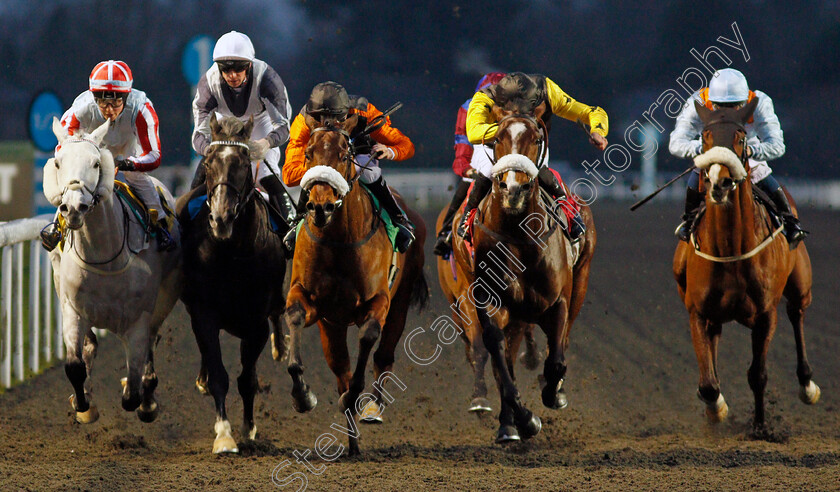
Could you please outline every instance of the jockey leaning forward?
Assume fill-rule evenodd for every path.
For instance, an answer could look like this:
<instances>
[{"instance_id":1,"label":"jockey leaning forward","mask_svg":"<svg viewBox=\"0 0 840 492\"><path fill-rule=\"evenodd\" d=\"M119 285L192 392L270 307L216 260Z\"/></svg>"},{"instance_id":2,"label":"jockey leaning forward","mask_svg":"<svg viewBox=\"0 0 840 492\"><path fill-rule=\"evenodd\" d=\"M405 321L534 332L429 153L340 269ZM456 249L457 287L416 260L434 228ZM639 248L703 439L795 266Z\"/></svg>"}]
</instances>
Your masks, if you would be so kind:
<instances>
[{"instance_id":1,"label":"jockey leaning forward","mask_svg":"<svg viewBox=\"0 0 840 492\"><path fill-rule=\"evenodd\" d=\"M383 114L364 97L350 96L342 85L328 80L315 86L306 104L292 122L290 140L286 150L286 159L283 169L283 179L287 186L298 185L307 169L305 162L305 154L310 136L310 129L305 122L308 115L321 124L341 122L349 116L356 114L360 116L358 125L349 133L353 147L356 172L360 174L360 179L379 201L382 207L389 213L398 229L396 245L399 252L405 252L414 240L413 226L391 192L382 175L379 160L403 161L414 156L414 146L410 139L391 124L390 118L386 117L383 125L368 135L359 135L370 121ZM298 217L302 218L308 194L302 190L298 207ZM294 226L285 239L287 248L293 249L295 236Z\"/></svg>"},{"instance_id":2,"label":"jockey leaning forward","mask_svg":"<svg viewBox=\"0 0 840 492\"><path fill-rule=\"evenodd\" d=\"M212 112L222 117L235 117L244 122L254 117L254 125L249 145L251 163L255 180L268 195L270 205L286 221L293 209L290 199L279 178L281 153L280 147L288 141L291 109L286 88L280 76L265 62L255 58L255 50L248 36L234 30L218 38L213 51L213 64L199 81L192 106L195 126L192 138L193 149L200 155L205 155L211 144L209 120ZM191 188L196 187L204 182L204 166L198 166ZM281 234L285 234L288 224L283 222Z\"/></svg>"},{"instance_id":3,"label":"jockey leaning forward","mask_svg":"<svg viewBox=\"0 0 840 492\"><path fill-rule=\"evenodd\" d=\"M601 151L607 148L608 116L601 107L584 105L566 94L555 82L543 75L514 72L506 75L497 83L476 92L469 106L466 123L468 140L475 145L494 140L498 126L491 109L496 105L511 113L534 116L541 105L543 110L541 118L547 132L550 128L551 113L569 120L587 124L589 128L589 142ZM458 235L463 238L468 234L467 226L470 215L491 188L491 168L488 166L480 172L469 195L463 216L457 230ZM555 202L565 200L565 191L547 165L544 158L539 169L538 178L540 185L551 195ZM583 221L578 212L569 225L569 234L573 241L579 240L584 234Z\"/></svg>"},{"instance_id":4,"label":"jockey leaning forward","mask_svg":"<svg viewBox=\"0 0 840 492\"><path fill-rule=\"evenodd\" d=\"M79 130L89 133L109 121L110 125L102 143L114 156L117 169L123 172L126 182L147 208L153 223L149 224L158 240L158 250L172 250L177 246L168 231L159 195L152 181L145 173L157 168L161 161L161 150L158 118L151 101L144 92L133 88L133 74L124 61L107 60L99 63L94 67L89 77L89 89L79 95L61 118L61 124L71 137ZM61 241L61 233L55 222L41 231L42 244L50 252Z\"/></svg>"},{"instance_id":5,"label":"jockey leaning forward","mask_svg":"<svg viewBox=\"0 0 840 492\"><path fill-rule=\"evenodd\" d=\"M784 221L784 233L791 247L795 247L808 234L801 227L797 218L793 215L785 193L776 179L771 174L772 170L766 162L783 156L785 149L783 134L771 98L761 91L751 91L743 74L735 69L727 68L715 72L708 87L695 92L690 98L677 118L675 128L670 136L669 150L675 157L692 159L703 152L701 135L704 126L693 104L694 99L714 111L722 107L740 108L754 98L758 98L757 107L745 127L747 134L747 145L746 150L749 163L751 182L769 196ZM685 211L680 225L675 233L680 240L688 242L691 232L691 228L705 195L699 191L699 170L695 169L690 175L686 192Z\"/></svg>"},{"instance_id":6,"label":"jockey leaning forward","mask_svg":"<svg viewBox=\"0 0 840 492\"><path fill-rule=\"evenodd\" d=\"M467 138L466 125L467 113L472 97L459 107L456 120L455 131L455 158L452 164L453 171L462 178L457 187L448 208L436 240L433 251L437 256L446 256L451 250L451 232L454 215L465 199L469 190L470 185L479 174L479 170L492 165L488 157L491 150L482 144L471 144ZM506 74L498 72L492 72L484 75L477 84L475 93L490 85L497 83Z\"/></svg>"}]
</instances>

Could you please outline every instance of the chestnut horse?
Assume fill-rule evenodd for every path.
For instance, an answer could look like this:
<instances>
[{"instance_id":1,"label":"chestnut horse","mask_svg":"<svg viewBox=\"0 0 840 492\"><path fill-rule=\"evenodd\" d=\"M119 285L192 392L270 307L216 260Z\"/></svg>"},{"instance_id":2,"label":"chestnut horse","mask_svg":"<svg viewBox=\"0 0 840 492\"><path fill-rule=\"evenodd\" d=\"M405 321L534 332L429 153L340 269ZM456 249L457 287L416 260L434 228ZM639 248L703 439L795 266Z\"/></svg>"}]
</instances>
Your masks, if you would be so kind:
<instances>
[{"instance_id":1,"label":"chestnut horse","mask_svg":"<svg viewBox=\"0 0 840 492\"><path fill-rule=\"evenodd\" d=\"M200 391L212 393L216 412L214 453L239 452L227 417L225 403L230 381L223 363L219 336L222 329L241 340L240 355L242 371L237 381L243 404L242 439L254 440L257 430L254 420L254 399L258 386L256 364L269 336L269 318L277 325L284 308L283 283L286 267L286 260L281 237L269 227L268 204L258 197L251 169L248 142L253 126L253 118L244 124L234 117L227 117L218 122L214 113L210 119L212 142L209 151L200 164L206 168L206 204L191 219L188 205L193 197L204 193L201 186L178 199L177 209L183 228L184 271L186 278L182 299L191 317L191 324L201 355L201 370L196 384Z\"/></svg>"},{"instance_id":2,"label":"chestnut horse","mask_svg":"<svg viewBox=\"0 0 840 492\"><path fill-rule=\"evenodd\" d=\"M301 356L301 337L303 328L317 322L327 363L336 376L340 405L352 429L356 413L362 414L363 421L381 421L383 380L388 378L393 365L395 348L401 338L410 304L423 307L430 294L423 273L425 227L420 215L402 205L415 225L416 240L405 254L395 252L383 224L366 193L358 183L349 132L357 124L358 116L354 115L335 126L322 126L309 116L306 120L312 133L305 154L307 169L300 186L309 192L306 216L298 235L292 266L291 282L286 303L286 320L290 335L288 370L293 380L294 408L301 413L311 410L317 401L304 380ZM351 375L347 343L347 327L353 323L359 327L359 353L355 368ZM373 394L364 394L367 361L378 338L380 343L373 356L375 379ZM349 433L349 453L359 454L358 434Z\"/></svg>"},{"instance_id":3,"label":"chestnut horse","mask_svg":"<svg viewBox=\"0 0 840 492\"><path fill-rule=\"evenodd\" d=\"M694 104L704 124L702 135L704 153L695 158L695 165L702 170L706 192L706 209L692 237L692 244L680 242L675 252L673 268L680 295L689 313L690 328L700 372L698 396L706 405L706 417L713 422L723 421L728 413L728 407L721 393L717 370L717 350L723 323L734 320L751 329L753 359L747 374L755 401L753 432L760 436L767 432L764 399L767 380L766 357L777 323L777 306L783 294L787 299L787 314L793 325L797 352L797 374L801 388L800 397L806 403L815 404L820 395L819 387L811 381L812 372L807 360L804 342L804 312L811 302L812 275L809 255L803 242L791 251L779 228L772 227L767 212L754 200L745 151L746 134L744 126L759 102L755 99L740 109L722 108L714 112L699 104Z\"/></svg>"},{"instance_id":4,"label":"chestnut horse","mask_svg":"<svg viewBox=\"0 0 840 492\"><path fill-rule=\"evenodd\" d=\"M547 336L548 354L544 364L542 399L545 406L559 410L567 404L562 385L566 370L565 353L568 347L571 327L581 308L587 288L590 264L596 241L594 222L588 206L580 210L586 225L586 236L579 244L579 254L560 229L561 225L541 203L536 164L545 149L544 135L534 117L527 115L500 115L495 150L498 161L494 167L492 191L479 207L473 232L474 260L462 239L453 233L453 250L457 280L453 278L449 265L438 263L442 287L448 298L460 300L456 305L458 319L474 349L483 345L490 355L501 397L500 425L496 441L501 443L534 437L541 428L541 421L521 403L514 381L514 366L519 345L533 323L539 325ZM454 224L460 223L457 215Z\"/></svg>"}]
</instances>

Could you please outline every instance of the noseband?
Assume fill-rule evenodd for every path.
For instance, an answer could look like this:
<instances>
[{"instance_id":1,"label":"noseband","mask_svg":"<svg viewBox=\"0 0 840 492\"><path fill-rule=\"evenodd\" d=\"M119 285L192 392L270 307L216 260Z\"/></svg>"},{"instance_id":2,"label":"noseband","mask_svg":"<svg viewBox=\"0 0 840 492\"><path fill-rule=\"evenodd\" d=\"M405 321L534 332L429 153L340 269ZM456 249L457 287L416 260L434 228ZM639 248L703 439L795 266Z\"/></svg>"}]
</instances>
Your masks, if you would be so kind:
<instances>
[{"instance_id":1,"label":"noseband","mask_svg":"<svg viewBox=\"0 0 840 492\"><path fill-rule=\"evenodd\" d=\"M218 182L208 191L206 202L209 209L210 203L214 191L221 186L228 186L236 193L236 201L233 208L233 220L235 221L244 208L244 206L254 196L255 188L251 175L250 164L248 160L249 167L246 180L242 190L237 189L236 185L227 180ZM246 155L250 156L250 148L246 143L242 142L226 140L214 141L209 144L211 146L231 146L240 147L246 149ZM207 167L206 161L202 164ZM246 193L245 188L248 188Z\"/></svg>"}]
</instances>

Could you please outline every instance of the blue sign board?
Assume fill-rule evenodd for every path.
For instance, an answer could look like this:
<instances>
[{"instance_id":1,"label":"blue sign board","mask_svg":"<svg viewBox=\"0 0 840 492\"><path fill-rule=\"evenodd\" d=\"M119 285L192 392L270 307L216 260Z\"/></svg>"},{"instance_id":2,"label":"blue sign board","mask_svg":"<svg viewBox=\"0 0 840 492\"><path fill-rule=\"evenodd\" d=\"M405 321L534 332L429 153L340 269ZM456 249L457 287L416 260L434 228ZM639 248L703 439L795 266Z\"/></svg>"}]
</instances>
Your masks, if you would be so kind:
<instances>
[{"instance_id":1,"label":"blue sign board","mask_svg":"<svg viewBox=\"0 0 840 492\"><path fill-rule=\"evenodd\" d=\"M209 69L212 64L212 52L215 45L215 40L207 35L199 35L192 38L187 44L182 55L182 70L183 74L189 83L194 86L197 85L202 75Z\"/></svg>"},{"instance_id":2,"label":"blue sign board","mask_svg":"<svg viewBox=\"0 0 840 492\"><path fill-rule=\"evenodd\" d=\"M52 131L52 127L53 117L61 118L64 110L62 105L56 94L48 91L44 91L37 95L33 100L30 106L29 117L29 132L30 138L37 149L43 152L52 152L57 144L57 140Z\"/></svg>"}]
</instances>

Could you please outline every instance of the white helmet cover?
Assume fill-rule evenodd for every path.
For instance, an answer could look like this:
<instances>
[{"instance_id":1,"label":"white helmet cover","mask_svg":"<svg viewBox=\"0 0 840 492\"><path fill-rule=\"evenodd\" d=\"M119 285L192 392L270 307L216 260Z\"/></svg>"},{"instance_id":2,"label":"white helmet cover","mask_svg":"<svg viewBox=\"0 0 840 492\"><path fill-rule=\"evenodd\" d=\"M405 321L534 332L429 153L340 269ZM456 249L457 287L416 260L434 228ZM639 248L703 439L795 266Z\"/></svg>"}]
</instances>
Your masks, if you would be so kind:
<instances>
[{"instance_id":1,"label":"white helmet cover","mask_svg":"<svg viewBox=\"0 0 840 492\"><path fill-rule=\"evenodd\" d=\"M726 68L715 72L709 85L708 97L711 102L716 103L733 103L747 101L749 97L749 90L746 78L740 71L730 68Z\"/></svg>"},{"instance_id":2,"label":"white helmet cover","mask_svg":"<svg viewBox=\"0 0 840 492\"><path fill-rule=\"evenodd\" d=\"M253 62L255 58L255 51L252 43L248 36L242 33L236 31L232 31L220 37L216 43L213 52L213 61L228 60L241 60Z\"/></svg>"}]
</instances>

